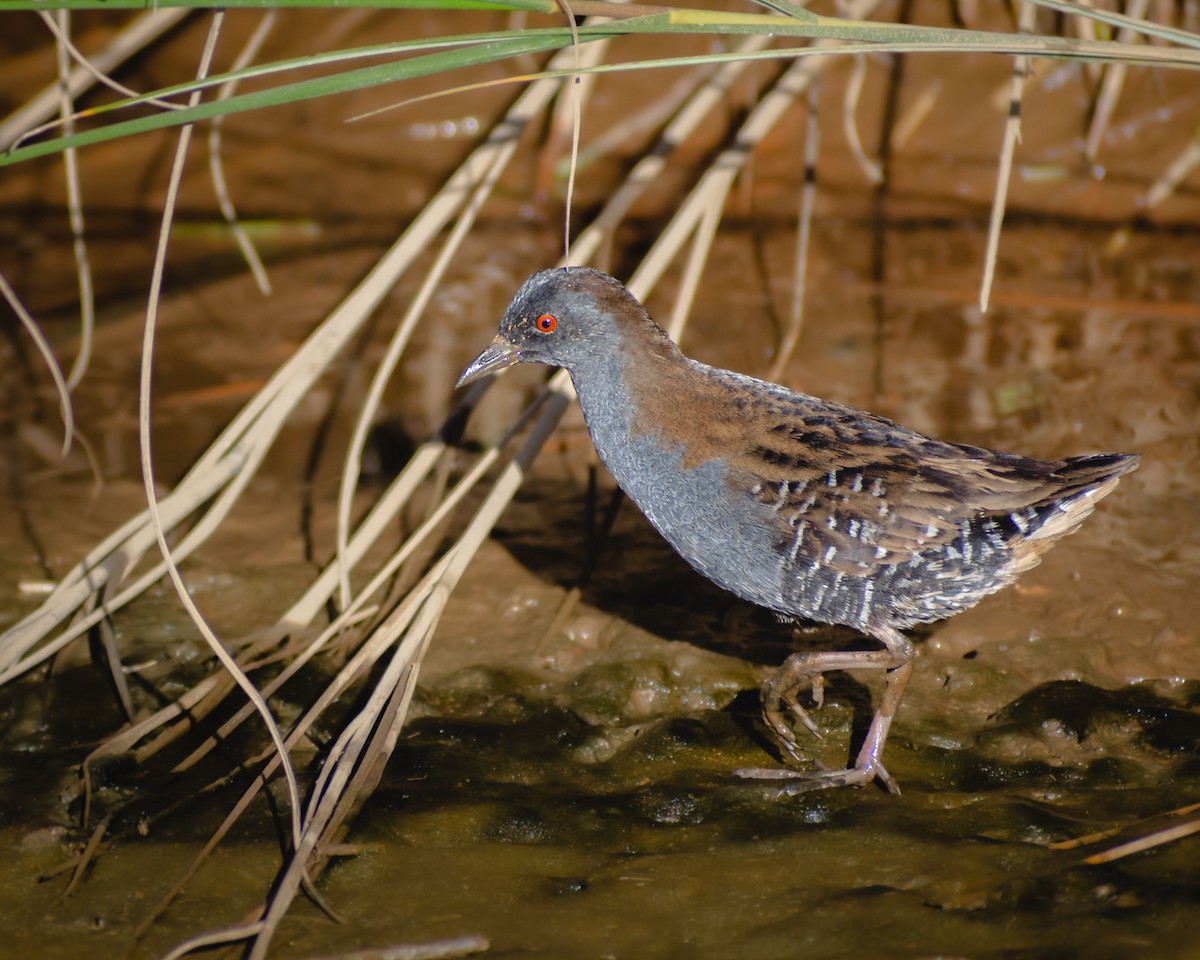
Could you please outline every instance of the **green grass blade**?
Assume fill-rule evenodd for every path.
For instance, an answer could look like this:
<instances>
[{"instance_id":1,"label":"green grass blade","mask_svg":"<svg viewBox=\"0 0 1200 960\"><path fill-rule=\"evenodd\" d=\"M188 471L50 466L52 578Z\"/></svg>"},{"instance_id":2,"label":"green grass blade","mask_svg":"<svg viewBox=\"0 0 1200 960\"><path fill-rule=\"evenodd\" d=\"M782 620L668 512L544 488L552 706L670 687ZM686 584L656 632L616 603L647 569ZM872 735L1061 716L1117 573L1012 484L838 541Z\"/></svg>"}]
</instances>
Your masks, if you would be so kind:
<instances>
[{"instance_id":1,"label":"green grass blade","mask_svg":"<svg viewBox=\"0 0 1200 960\"><path fill-rule=\"evenodd\" d=\"M697 33L723 36L763 33L801 38L845 41L840 47L778 49L761 52L757 57L775 59L811 55L841 55L866 52L985 52L1198 69L1200 37L1174 30L1171 37L1188 47L1165 47L1043 36L816 17L802 20L786 15L682 9L580 26L580 41L631 34L668 36ZM439 52L281 85L183 109L159 113L14 148L0 158L0 167L82 146L215 117L361 89L564 47L572 41L567 28L555 28L445 37L345 50L254 67L206 79L206 86L377 56L394 56L437 48ZM739 54L710 54L605 65L583 71L597 73L719 63ZM193 92L202 87L193 81L92 110L91 117L149 100ZM506 9L507 1L486 5ZM538 77L567 75L562 73L541 73ZM103 0L118 5L127 0ZM62 0L72 4L89 0Z\"/></svg>"},{"instance_id":2,"label":"green grass blade","mask_svg":"<svg viewBox=\"0 0 1200 960\"><path fill-rule=\"evenodd\" d=\"M493 41L465 48L431 54L402 61L351 70L331 76L310 79L240 95L219 101L205 102L189 108L117 122L95 129L15 148L0 157L0 168L69 148L86 146L140 133L199 121L222 115L263 108L356 90L557 48L564 44L560 37L531 37L517 36L507 41Z\"/></svg>"}]
</instances>

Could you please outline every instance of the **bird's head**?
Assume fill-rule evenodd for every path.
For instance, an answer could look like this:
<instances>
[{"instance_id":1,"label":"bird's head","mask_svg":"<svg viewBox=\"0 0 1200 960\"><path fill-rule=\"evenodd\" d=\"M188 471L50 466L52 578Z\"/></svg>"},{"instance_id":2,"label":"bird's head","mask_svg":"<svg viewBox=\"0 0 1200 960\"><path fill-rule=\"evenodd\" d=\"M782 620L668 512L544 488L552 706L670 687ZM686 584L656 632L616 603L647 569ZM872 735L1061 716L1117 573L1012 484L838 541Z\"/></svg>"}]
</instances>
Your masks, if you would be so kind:
<instances>
[{"instance_id":1,"label":"bird's head","mask_svg":"<svg viewBox=\"0 0 1200 960\"><path fill-rule=\"evenodd\" d=\"M624 342L638 338L641 331L666 338L634 297L620 282L594 268L568 267L547 269L531 276L521 287L506 310L497 337L465 370L457 383L459 387L520 362L533 362L574 369L620 350Z\"/></svg>"}]
</instances>

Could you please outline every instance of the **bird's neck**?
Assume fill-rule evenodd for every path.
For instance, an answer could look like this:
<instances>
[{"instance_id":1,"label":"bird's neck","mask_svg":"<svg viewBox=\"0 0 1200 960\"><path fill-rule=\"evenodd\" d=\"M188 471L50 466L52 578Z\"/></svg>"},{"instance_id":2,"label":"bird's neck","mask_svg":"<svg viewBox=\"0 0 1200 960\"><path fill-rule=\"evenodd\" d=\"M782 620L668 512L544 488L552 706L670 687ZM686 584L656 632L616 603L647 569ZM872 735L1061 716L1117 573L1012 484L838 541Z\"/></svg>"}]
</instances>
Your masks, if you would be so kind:
<instances>
[{"instance_id":1,"label":"bird's neck","mask_svg":"<svg viewBox=\"0 0 1200 960\"><path fill-rule=\"evenodd\" d=\"M589 362L570 371L583 413L598 453L611 468L631 439L647 431L647 417L678 406L688 408L683 396L695 373L691 370L692 362L663 334L637 343L625 343L620 347L589 358Z\"/></svg>"}]
</instances>

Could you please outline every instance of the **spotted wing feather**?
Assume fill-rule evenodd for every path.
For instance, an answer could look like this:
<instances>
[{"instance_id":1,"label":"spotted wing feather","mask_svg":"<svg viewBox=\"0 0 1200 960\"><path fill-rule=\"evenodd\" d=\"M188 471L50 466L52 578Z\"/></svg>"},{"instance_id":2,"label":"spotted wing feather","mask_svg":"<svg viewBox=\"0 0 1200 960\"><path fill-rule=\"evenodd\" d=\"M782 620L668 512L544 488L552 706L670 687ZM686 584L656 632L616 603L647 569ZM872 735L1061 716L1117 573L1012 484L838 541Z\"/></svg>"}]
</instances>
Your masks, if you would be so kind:
<instances>
[{"instance_id":1,"label":"spotted wing feather","mask_svg":"<svg viewBox=\"0 0 1200 960\"><path fill-rule=\"evenodd\" d=\"M736 461L741 480L777 520L780 550L789 564L815 560L830 570L853 576L868 576L877 569L905 562L917 554L974 537L989 537L995 545L1014 543L1032 535L1073 497L1131 468L1105 457L1044 461L933 440L878 417L793 394L794 401L765 412L776 421L746 435L771 440L750 445Z\"/></svg>"}]
</instances>

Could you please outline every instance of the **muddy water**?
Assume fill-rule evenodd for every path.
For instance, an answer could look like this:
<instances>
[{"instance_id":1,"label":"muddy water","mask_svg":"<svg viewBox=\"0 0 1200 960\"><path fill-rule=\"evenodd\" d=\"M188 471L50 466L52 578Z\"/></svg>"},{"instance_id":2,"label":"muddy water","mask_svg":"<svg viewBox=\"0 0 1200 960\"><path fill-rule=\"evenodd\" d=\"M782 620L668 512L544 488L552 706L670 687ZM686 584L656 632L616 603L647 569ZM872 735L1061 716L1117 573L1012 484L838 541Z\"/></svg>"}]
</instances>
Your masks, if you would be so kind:
<instances>
[{"instance_id":1,"label":"muddy water","mask_svg":"<svg viewBox=\"0 0 1200 960\"><path fill-rule=\"evenodd\" d=\"M381 786L347 838L357 848L321 879L341 926L300 903L275 944L277 956L323 956L398 943L484 938L498 955L552 957L1195 956L1200 880L1195 837L1105 864L1084 861L1117 842L1180 822L1159 816L1200 800L1200 601L1200 282L1189 193L1162 215L1172 228L1143 224L1119 256L1106 255L1134 190L1158 173L1119 137L1109 144L1113 178L1074 177L1049 194L1018 187L992 312L974 308L992 142L951 163L943 153L985 122L972 114L967 131L946 117L897 162L893 195L881 211L849 172L835 132L812 266L808 326L784 382L944 437L1047 457L1104 450L1141 452L1144 465L1021 584L918 636L918 664L887 750L902 796L870 788L785 797L729 776L732 768L780 762L757 720L757 682L793 648L854 642L844 634L792 634L694 575L626 504L567 618L552 630L564 599L591 564L592 529L613 488L601 471L591 491L592 453L576 413L569 417L455 594L425 666L413 720ZM167 914L138 942L132 935L229 808L235 789L185 796L224 773L251 744L239 741L190 779L118 764L98 777L97 810L112 813L118 839L70 892L60 868L83 844L76 765L89 748L123 723L103 676L77 648L44 675L0 691L0 956L156 956L193 933L238 921L260 900L280 859L269 811L257 807ZM270 191L265 173L294 155L296 183L315 177L299 126L279 123L283 143L245 152L244 187L286 227L268 250L276 293L264 302L227 246L186 230L176 245L177 279L164 307L155 445L161 478L175 477L372 262L400 220L465 148L453 138L437 142L399 173L369 163L318 205L307 192ZM84 430L95 440L107 484L94 498L83 465L40 461L37 444L54 431L53 406L10 379L9 481L0 513L0 627L34 607L37 595L17 589L57 575L140 505L133 409L150 194L128 195L108 215L96 366L77 399ZM228 524L187 568L194 597L225 636L271 623L329 554L339 450L380 341L417 282L395 291L373 336L313 393ZM389 424L368 465L368 486L442 419L455 373L480 348L515 285L556 255L553 204L536 207L530 162L511 192L469 241L389 395ZM790 189L797 173L790 133L765 154L720 239L683 346L698 358L759 375L769 367L790 297ZM206 655L168 590L155 590L113 623L144 711L180 693L206 670ZM877 679L865 674L831 679L816 738L801 738L816 760L842 765L863 728ZM60 244L23 245L31 301L69 353L69 269ZM468 438L491 436L538 386L540 371L518 369L493 389ZM1031 159L1053 162L1066 150L1061 132L1033 117L1026 140ZM1161 97L1186 119L1189 94L1169 78L1128 107L1132 125ZM651 198L621 239L638 250L661 224L662 198ZM30 203L18 219L33 223L42 182L0 180ZM669 275L649 305L665 315L677 281ZM357 129L355 147L386 153L389 142ZM1005 76L990 63L972 80L986 92ZM1138 131L1163 148L1163 121L1145 119ZM94 175L114 178L116 154L105 147ZM1029 215L1038 202L1068 209L1055 221ZM1107 829L1114 837L1072 848L1060 844ZM5 365L36 370L8 343ZM396 183L379 211L379 176Z\"/></svg>"}]
</instances>

